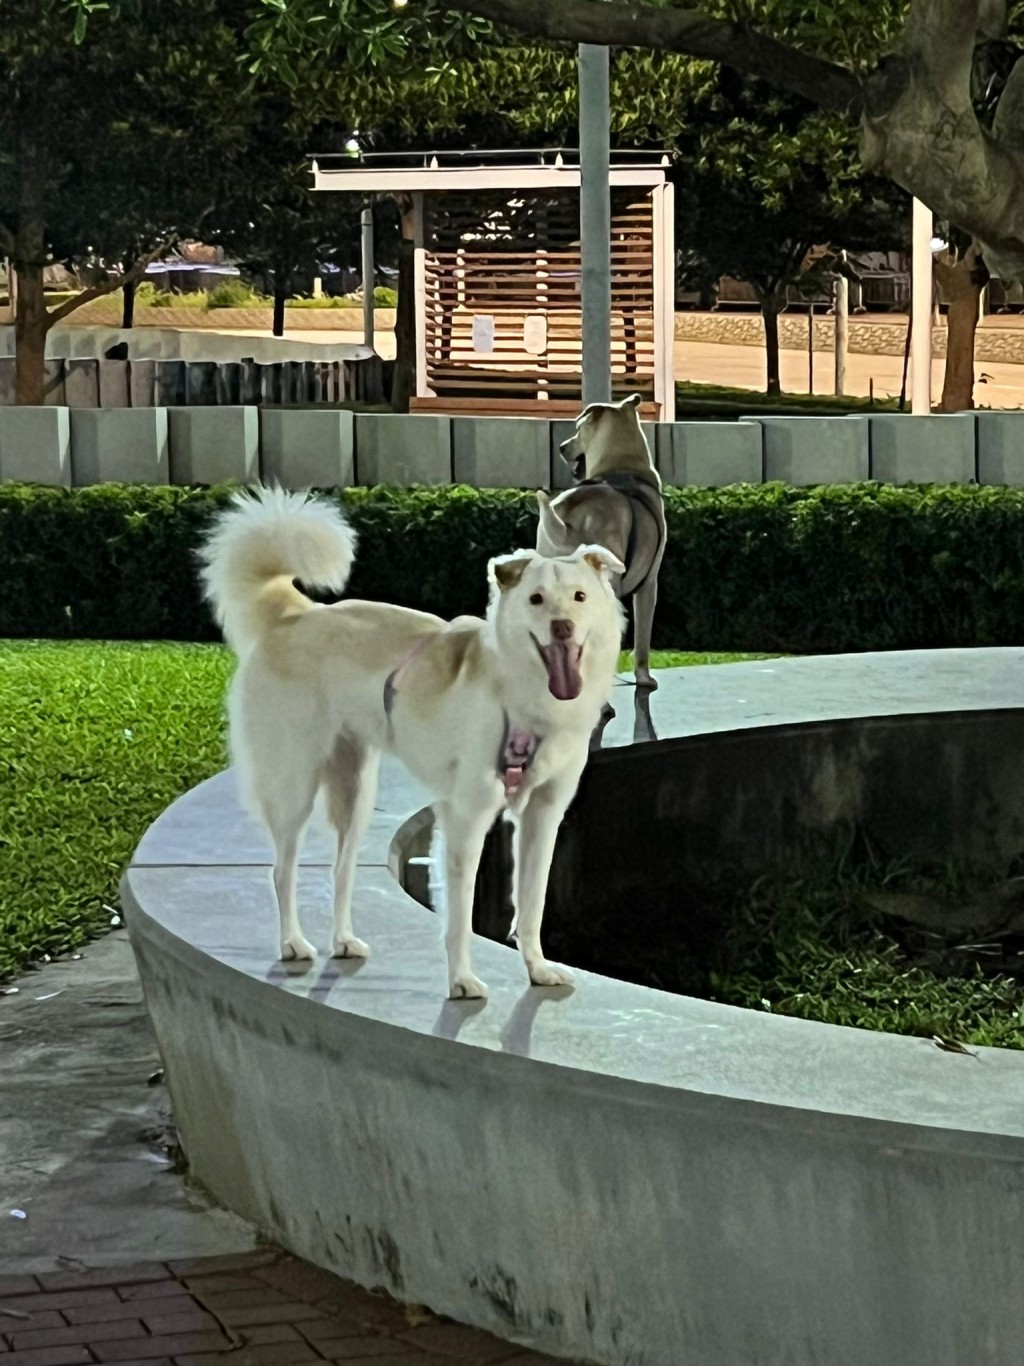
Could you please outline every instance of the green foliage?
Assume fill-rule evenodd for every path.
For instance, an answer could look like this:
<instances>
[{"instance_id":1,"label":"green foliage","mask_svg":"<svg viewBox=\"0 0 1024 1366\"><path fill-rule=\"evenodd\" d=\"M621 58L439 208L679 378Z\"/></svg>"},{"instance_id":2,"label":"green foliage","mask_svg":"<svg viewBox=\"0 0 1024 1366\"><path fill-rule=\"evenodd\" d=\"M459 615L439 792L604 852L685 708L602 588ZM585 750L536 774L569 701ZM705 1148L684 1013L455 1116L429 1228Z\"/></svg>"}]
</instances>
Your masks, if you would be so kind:
<instances>
[{"instance_id":1,"label":"green foliage","mask_svg":"<svg viewBox=\"0 0 1024 1366\"><path fill-rule=\"evenodd\" d=\"M908 869L863 867L823 870L797 883L761 883L734 912L719 968L710 974L707 995L725 1003L828 1023L929 1037L936 1035L968 1044L1024 1048L1024 987L1010 976L984 973L978 964L920 963L904 944L869 921L862 908L862 895L873 889L896 890L911 880L916 890L935 889L941 880L911 875Z\"/></svg>"},{"instance_id":2,"label":"green foliage","mask_svg":"<svg viewBox=\"0 0 1024 1366\"><path fill-rule=\"evenodd\" d=\"M249 284L238 278L230 278L220 282L203 296L205 309L212 310L226 308L245 308L264 305L268 302L265 297L258 294Z\"/></svg>"},{"instance_id":3,"label":"green foliage","mask_svg":"<svg viewBox=\"0 0 1024 1366\"><path fill-rule=\"evenodd\" d=\"M147 825L177 796L225 765L223 695L232 664L227 650L215 646L84 643L1 642L0 655L0 845L5 876L0 881L0 979L33 960L69 952L107 927L116 908L118 879Z\"/></svg>"},{"instance_id":4,"label":"green foliage","mask_svg":"<svg viewBox=\"0 0 1024 1366\"><path fill-rule=\"evenodd\" d=\"M669 535L656 620L656 643L686 649L793 653L1024 643L1024 492L1006 488L860 485L799 489L772 484L721 489L667 489ZM217 638L196 591L194 552L212 514L225 501L227 490L107 485L71 490L0 484L0 635L201 640ZM339 495L362 539L349 593L449 616L482 611L486 598L485 569L489 556L534 543L537 505L530 493L457 487L438 489L352 488Z\"/></svg>"}]
</instances>

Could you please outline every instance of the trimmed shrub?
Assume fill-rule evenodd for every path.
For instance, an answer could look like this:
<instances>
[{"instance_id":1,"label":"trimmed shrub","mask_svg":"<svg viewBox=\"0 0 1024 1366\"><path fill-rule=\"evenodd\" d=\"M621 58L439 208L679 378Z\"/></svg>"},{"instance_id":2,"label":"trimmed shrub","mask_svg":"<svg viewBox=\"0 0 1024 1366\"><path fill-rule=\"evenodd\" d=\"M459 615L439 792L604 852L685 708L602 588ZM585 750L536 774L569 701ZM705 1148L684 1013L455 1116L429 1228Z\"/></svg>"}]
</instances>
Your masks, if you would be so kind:
<instances>
[{"instance_id":1,"label":"trimmed shrub","mask_svg":"<svg viewBox=\"0 0 1024 1366\"><path fill-rule=\"evenodd\" d=\"M655 644L665 647L798 653L1024 643L1024 492L996 487L859 485L798 489L773 484L722 489L668 489L669 538L655 622ZM0 484L0 636L203 640L217 635L198 596L194 552L214 510L224 502L229 490L107 485L69 490ZM486 600L485 566L489 556L534 543L536 516L533 494L455 487L436 489L352 489L330 493L344 504L362 539L348 595L393 602L448 616L482 611Z\"/></svg>"}]
</instances>

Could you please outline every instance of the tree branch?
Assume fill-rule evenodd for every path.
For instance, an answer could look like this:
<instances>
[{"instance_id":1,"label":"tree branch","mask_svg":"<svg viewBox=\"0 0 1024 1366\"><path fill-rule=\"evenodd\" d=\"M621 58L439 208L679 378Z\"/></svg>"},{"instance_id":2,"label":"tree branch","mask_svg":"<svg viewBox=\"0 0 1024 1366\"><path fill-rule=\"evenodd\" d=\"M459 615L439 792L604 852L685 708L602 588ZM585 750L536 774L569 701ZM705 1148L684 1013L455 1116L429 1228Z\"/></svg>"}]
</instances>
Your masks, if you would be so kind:
<instances>
[{"instance_id":1,"label":"tree branch","mask_svg":"<svg viewBox=\"0 0 1024 1366\"><path fill-rule=\"evenodd\" d=\"M641 4L610 3L606 0L445 0L448 8L479 15L496 23L539 37L609 46L652 48L720 62L746 75L761 78L773 86L850 117L859 117L863 102L862 81L850 71L781 42L746 25L717 19L691 9L659 8Z\"/></svg>"},{"instance_id":2,"label":"tree branch","mask_svg":"<svg viewBox=\"0 0 1024 1366\"><path fill-rule=\"evenodd\" d=\"M85 289L47 314L48 328L59 322L84 305L98 298L105 297L127 284L137 282L143 278L149 265L166 253L173 245L177 239L176 233L163 242L147 256L141 259L127 271L102 283Z\"/></svg>"}]
</instances>

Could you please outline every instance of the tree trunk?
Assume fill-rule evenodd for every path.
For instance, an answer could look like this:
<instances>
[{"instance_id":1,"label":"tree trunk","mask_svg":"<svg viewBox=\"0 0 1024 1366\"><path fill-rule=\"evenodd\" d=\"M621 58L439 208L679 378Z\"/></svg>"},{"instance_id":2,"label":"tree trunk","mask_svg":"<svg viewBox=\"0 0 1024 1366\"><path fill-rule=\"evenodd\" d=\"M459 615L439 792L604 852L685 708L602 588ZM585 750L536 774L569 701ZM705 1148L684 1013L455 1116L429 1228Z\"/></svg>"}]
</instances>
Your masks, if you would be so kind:
<instances>
[{"instance_id":1,"label":"tree trunk","mask_svg":"<svg viewBox=\"0 0 1024 1366\"><path fill-rule=\"evenodd\" d=\"M122 329L132 329L134 325L134 318L137 284L134 280L129 280L122 286Z\"/></svg>"},{"instance_id":2,"label":"tree trunk","mask_svg":"<svg viewBox=\"0 0 1024 1366\"><path fill-rule=\"evenodd\" d=\"M398 273L395 333L396 337L396 357L392 381L391 406L394 412L407 412L416 387L415 321L415 208L412 196L396 196L401 216L401 236Z\"/></svg>"},{"instance_id":3,"label":"tree trunk","mask_svg":"<svg viewBox=\"0 0 1024 1366\"><path fill-rule=\"evenodd\" d=\"M45 400L45 345L50 323L45 302L43 273L46 261L45 238L45 199L46 169L43 158L30 146L21 148L21 177L18 200L18 221L12 258L17 278L17 302L15 316L15 358L16 404L28 406L42 405Z\"/></svg>"},{"instance_id":4,"label":"tree trunk","mask_svg":"<svg viewBox=\"0 0 1024 1366\"><path fill-rule=\"evenodd\" d=\"M772 298L766 298L761 300L761 308L765 335L766 357L766 395L776 396L781 394L779 332L778 322L780 310L778 301Z\"/></svg>"},{"instance_id":5,"label":"tree trunk","mask_svg":"<svg viewBox=\"0 0 1024 1366\"><path fill-rule=\"evenodd\" d=\"M974 369L975 336L979 320L981 294L989 278L987 269L974 243L959 260L948 257L935 259L936 279L949 305L947 320L947 351L942 395L938 409L943 412L955 412L973 409L975 376Z\"/></svg>"},{"instance_id":6,"label":"tree trunk","mask_svg":"<svg viewBox=\"0 0 1024 1366\"><path fill-rule=\"evenodd\" d=\"M288 281L275 272L274 277L272 336L277 337L283 337L285 328L285 306L288 293Z\"/></svg>"}]
</instances>

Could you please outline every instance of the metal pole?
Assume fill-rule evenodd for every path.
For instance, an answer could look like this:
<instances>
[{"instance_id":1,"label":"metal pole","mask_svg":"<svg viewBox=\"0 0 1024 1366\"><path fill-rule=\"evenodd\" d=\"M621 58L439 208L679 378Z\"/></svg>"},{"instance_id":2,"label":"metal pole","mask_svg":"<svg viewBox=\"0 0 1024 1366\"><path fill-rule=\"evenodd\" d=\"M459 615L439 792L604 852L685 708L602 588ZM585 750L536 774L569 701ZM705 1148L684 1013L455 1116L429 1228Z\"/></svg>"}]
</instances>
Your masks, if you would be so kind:
<instances>
[{"instance_id":1,"label":"metal pole","mask_svg":"<svg viewBox=\"0 0 1024 1366\"><path fill-rule=\"evenodd\" d=\"M848 345L849 293L849 281L845 275L840 274L835 277L835 307L834 322L835 376L834 391L836 395L845 395L846 372ZM847 255L844 250L840 255L845 264Z\"/></svg>"},{"instance_id":2,"label":"metal pole","mask_svg":"<svg viewBox=\"0 0 1024 1366\"><path fill-rule=\"evenodd\" d=\"M808 393L813 396L814 392L814 302L810 299L808 307Z\"/></svg>"},{"instance_id":3,"label":"metal pole","mask_svg":"<svg viewBox=\"0 0 1024 1366\"><path fill-rule=\"evenodd\" d=\"M607 46L579 45L579 121L581 188L580 193L582 341L582 394L584 404L611 401L611 224L609 179L610 141L609 56Z\"/></svg>"},{"instance_id":4,"label":"metal pole","mask_svg":"<svg viewBox=\"0 0 1024 1366\"><path fill-rule=\"evenodd\" d=\"M911 395L911 412L916 415L927 415L931 410L932 336L933 316L933 260L931 246L933 234L933 215L928 207L915 198L913 202L912 256Z\"/></svg>"},{"instance_id":5,"label":"metal pole","mask_svg":"<svg viewBox=\"0 0 1024 1366\"><path fill-rule=\"evenodd\" d=\"M374 344L374 282L375 278L373 216L371 209L364 209L361 214L362 242L363 316L364 343L372 349Z\"/></svg>"}]
</instances>

